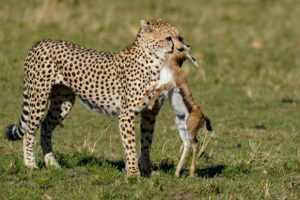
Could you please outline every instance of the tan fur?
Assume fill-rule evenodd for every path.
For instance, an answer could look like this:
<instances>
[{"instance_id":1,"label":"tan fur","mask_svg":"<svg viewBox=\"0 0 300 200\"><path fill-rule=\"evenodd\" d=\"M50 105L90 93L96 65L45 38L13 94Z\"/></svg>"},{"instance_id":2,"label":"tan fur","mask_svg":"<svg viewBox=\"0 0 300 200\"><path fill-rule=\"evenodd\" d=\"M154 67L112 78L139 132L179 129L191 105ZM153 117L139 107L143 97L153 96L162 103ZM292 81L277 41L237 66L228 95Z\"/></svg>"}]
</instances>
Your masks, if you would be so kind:
<instances>
[{"instance_id":1,"label":"tan fur","mask_svg":"<svg viewBox=\"0 0 300 200\"><path fill-rule=\"evenodd\" d=\"M196 159L199 149L197 134L200 128L203 126L204 122L207 122L207 130L211 130L209 119L205 116L200 107L195 100L188 85L187 80L183 72L179 66L187 59L187 49L183 52L179 52L170 56L167 61L166 66L172 71L173 75L173 80L154 89L154 95L148 105L148 108L152 108L155 103L156 99L158 98L162 91L170 89L174 87L178 87L188 111L189 115L186 121L187 130L189 134L190 142L192 143L193 153L192 162L190 166L190 175L193 176L194 174ZM176 174L178 177L183 163L179 163L176 170ZM149 93L149 91L146 92Z\"/></svg>"}]
</instances>

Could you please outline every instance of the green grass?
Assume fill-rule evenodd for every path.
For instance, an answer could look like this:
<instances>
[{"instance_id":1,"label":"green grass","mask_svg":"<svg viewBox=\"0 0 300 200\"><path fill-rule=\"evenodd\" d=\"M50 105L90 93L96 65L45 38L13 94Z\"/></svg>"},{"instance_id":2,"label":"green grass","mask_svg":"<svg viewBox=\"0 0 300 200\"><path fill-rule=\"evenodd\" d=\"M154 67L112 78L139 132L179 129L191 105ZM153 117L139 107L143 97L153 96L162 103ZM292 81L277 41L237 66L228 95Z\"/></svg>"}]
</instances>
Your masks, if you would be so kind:
<instances>
[{"instance_id":1,"label":"green grass","mask_svg":"<svg viewBox=\"0 0 300 200\"><path fill-rule=\"evenodd\" d=\"M202 106L205 112L212 120L215 134L197 163L196 177L189 178L186 165L181 178L174 177L175 167L179 159L181 144L174 121L174 116L170 104L166 102L158 117L152 151L152 160L159 174L148 178L137 178L127 177L124 168L124 153L118 131L118 122L116 118L104 118L88 111L77 102L71 113L64 122L64 126L56 129L53 137L54 151L63 169L44 168L42 158L38 132L35 148L40 169L32 171L24 167L22 161L22 142L10 142L0 136L0 199L172 199L300 199L300 193L300 72L300 3L296 0L239 0L143 1L82 1L76 0L30 1L2 0L0 6L0 128L16 121L20 118L22 98L23 61L28 51L36 41L47 38L64 39L99 50L117 51L129 45L134 39L141 19L163 18L178 26L187 42L191 44L193 52L200 62L200 68L194 68L188 61L183 68L189 73L188 79L195 98ZM137 137L139 137L138 119L136 123Z\"/></svg>"}]
</instances>

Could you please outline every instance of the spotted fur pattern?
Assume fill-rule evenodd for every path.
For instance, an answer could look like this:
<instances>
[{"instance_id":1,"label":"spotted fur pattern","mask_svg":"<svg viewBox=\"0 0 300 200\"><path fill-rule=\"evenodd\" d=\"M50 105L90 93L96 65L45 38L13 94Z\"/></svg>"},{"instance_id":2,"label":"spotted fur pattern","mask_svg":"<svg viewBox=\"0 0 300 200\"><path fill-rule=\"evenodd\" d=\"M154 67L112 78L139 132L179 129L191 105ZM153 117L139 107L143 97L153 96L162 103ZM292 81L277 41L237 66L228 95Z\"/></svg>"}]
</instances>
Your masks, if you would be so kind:
<instances>
[{"instance_id":1,"label":"spotted fur pattern","mask_svg":"<svg viewBox=\"0 0 300 200\"><path fill-rule=\"evenodd\" d=\"M16 125L10 125L5 129L6 137L10 140L23 139L24 164L31 168L37 168L33 149L36 129L41 125L41 145L46 165L59 166L54 157L52 152L51 135L56 126L61 123L70 111L75 101L77 95L85 106L96 112L119 117L119 130L125 151L127 171L129 175L140 175L137 158L134 125L135 115L141 111L141 155L139 164L143 174L149 174L152 169L150 158L150 150L156 117L162 104L158 104L151 111L143 108L139 108L138 105L151 82L158 80L160 71L167 55L173 52L174 45L170 37L178 37L179 33L176 28L163 20L156 20L147 21L142 20L139 32L133 44L118 53L103 52L90 49L65 41L51 40L43 40L32 47L25 61L24 68L24 83L23 108L20 123ZM47 111L48 103L50 104Z\"/></svg>"}]
</instances>

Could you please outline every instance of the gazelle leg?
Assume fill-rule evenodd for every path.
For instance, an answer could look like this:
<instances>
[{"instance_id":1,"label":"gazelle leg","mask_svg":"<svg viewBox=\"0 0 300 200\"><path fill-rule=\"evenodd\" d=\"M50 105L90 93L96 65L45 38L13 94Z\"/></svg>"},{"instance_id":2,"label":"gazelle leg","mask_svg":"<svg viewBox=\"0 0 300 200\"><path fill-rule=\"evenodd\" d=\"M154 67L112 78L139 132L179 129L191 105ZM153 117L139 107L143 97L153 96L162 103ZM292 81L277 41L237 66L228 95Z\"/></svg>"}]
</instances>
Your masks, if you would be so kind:
<instances>
[{"instance_id":1,"label":"gazelle leg","mask_svg":"<svg viewBox=\"0 0 300 200\"><path fill-rule=\"evenodd\" d=\"M196 142L192 143L193 154L192 157L192 162L190 166L190 176L194 176L195 166L197 160L197 156L199 151L199 143L197 142Z\"/></svg>"},{"instance_id":2,"label":"gazelle leg","mask_svg":"<svg viewBox=\"0 0 300 200\"><path fill-rule=\"evenodd\" d=\"M185 159L188 153L190 146L190 142L187 130L186 131L185 117L183 117L180 115L176 115L176 119L175 120L179 133L180 136L184 146L182 154L179 162L176 168L175 176L176 175L178 178L180 174L180 172L184 164Z\"/></svg>"},{"instance_id":3,"label":"gazelle leg","mask_svg":"<svg viewBox=\"0 0 300 200\"><path fill-rule=\"evenodd\" d=\"M173 81L170 81L170 82L163 84L154 90L154 94L152 98L148 104L148 109L150 109L151 110L155 104L156 100L158 99L160 95L164 90L168 90L174 87L175 85Z\"/></svg>"},{"instance_id":4,"label":"gazelle leg","mask_svg":"<svg viewBox=\"0 0 300 200\"><path fill-rule=\"evenodd\" d=\"M138 111L140 111L143 107L145 103L148 98L149 94L154 91L157 85L158 84L154 84L152 85L147 89L146 89L144 97L142 99L138 105Z\"/></svg>"},{"instance_id":5,"label":"gazelle leg","mask_svg":"<svg viewBox=\"0 0 300 200\"><path fill-rule=\"evenodd\" d=\"M184 164L185 159L188 153L189 148L190 146L190 142L188 141L184 141L184 148L179 162L176 168L176 170L175 174L178 178L180 174L180 172Z\"/></svg>"}]
</instances>

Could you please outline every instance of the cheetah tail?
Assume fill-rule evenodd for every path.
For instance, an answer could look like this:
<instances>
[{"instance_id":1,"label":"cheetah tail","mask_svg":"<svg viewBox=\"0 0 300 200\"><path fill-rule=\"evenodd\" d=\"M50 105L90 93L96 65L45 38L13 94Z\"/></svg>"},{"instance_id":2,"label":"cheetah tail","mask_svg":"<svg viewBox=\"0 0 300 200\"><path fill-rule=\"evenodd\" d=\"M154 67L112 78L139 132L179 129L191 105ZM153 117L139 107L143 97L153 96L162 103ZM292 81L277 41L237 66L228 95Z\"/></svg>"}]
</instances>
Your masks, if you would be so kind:
<instances>
[{"instance_id":1,"label":"cheetah tail","mask_svg":"<svg viewBox=\"0 0 300 200\"><path fill-rule=\"evenodd\" d=\"M212 128L211 123L209 118L205 116L206 128L208 131L212 131Z\"/></svg>"},{"instance_id":2,"label":"cheetah tail","mask_svg":"<svg viewBox=\"0 0 300 200\"><path fill-rule=\"evenodd\" d=\"M29 117L29 101L28 94L26 86L24 87L23 96L23 103L22 108L23 108L21 116L21 118L18 124L12 124L4 128L5 136L8 140L21 140L23 137L27 126L27 122Z\"/></svg>"},{"instance_id":3,"label":"cheetah tail","mask_svg":"<svg viewBox=\"0 0 300 200\"><path fill-rule=\"evenodd\" d=\"M13 124L6 126L4 130L5 132L5 137L9 140L21 140L24 134L24 132L20 126L18 125Z\"/></svg>"}]
</instances>

